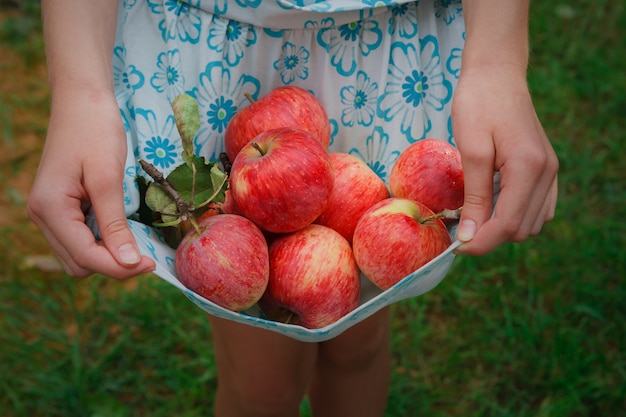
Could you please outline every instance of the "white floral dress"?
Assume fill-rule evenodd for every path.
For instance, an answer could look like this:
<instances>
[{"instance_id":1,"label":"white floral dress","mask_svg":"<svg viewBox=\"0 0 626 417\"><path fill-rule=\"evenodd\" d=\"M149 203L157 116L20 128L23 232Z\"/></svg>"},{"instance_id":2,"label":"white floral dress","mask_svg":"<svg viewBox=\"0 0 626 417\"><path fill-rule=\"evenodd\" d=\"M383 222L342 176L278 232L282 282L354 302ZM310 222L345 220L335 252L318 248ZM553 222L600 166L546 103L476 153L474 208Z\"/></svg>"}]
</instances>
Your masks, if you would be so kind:
<instances>
[{"instance_id":1,"label":"white floral dress","mask_svg":"<svg viewBox=\"0 0 626 417\"><path fill-rule=\"evenodd\" d=\"M214 161L224 149L223 138L226 125L235 112L248 104L244 92L257 99L279 85L295 85L311 91L325 106L331 122L331 151L349 152L362 158L385 181L400 152L410 144L428 136L453 142L450 118L451 99L459 73L464 34L461 0L190 0L186 2L171 0L121 0L113 65L116 94L128 137L129 149L125 185L125 203L128 216L137 211L139 200L135 177L141 170L136 163L139 158L146 159L166 174L181 163L181 146L171 109L171 101L180 93L190 93L199 104L202 125L195 140L196 152Z\"/></svg>"}]
</instances>

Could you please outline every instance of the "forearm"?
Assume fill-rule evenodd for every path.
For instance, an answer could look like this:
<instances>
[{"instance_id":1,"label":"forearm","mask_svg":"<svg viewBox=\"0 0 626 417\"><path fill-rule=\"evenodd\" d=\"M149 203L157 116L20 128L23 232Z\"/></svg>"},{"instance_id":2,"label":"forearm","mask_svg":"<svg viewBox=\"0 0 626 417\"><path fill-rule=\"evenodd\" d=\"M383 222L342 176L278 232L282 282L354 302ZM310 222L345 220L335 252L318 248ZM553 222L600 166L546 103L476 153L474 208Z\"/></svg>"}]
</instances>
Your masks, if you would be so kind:
<instances>
[{"instance_id":1,"label":"forearm","mask_svg":"<svg viewBox=\"0 0 626 417\"><path fill-rule=\"evenodd\" d=\"M79 1L57 0L42 0L42 13L48 70L53 101L58 92L76 89L99 91L113 91L112 71L112 57L118 8L118 0L83 0Z\"/></svg>"},{"instance_id":2,"label":"forearm","mask_svg":"<svg viewBox=\"0 0 626 417\"><path fill-rule=\"evenodd\" d=\"M528 18L529 0L464 0L463 4L466 27L466 44L463 56L462 67L471 68L494 64L500 66L518 69L525 75L528 62L529 49L528 44Z\"/></svg>"}]
</instances>

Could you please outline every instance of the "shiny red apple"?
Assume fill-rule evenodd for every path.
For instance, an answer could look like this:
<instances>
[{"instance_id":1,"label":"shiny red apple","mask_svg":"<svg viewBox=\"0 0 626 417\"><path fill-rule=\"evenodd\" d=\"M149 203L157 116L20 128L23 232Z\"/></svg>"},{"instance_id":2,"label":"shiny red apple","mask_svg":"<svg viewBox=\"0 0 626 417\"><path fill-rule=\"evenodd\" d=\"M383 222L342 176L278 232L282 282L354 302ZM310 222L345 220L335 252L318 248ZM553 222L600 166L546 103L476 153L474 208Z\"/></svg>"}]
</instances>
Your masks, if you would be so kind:
<instances>
[{"instance_id":1,"label":"shiny red apple","mask_svg":"<svg viewBox=\"0 0 626 417\"><path fill-rule=\"evenodd\" d=\"M270 276L266 292L260 300L259 305L269 318L278 321L296 324L309 328L322 328L335 322L358 306L360 294L360 275L350 245L343 237L333 230L324 226L313 224L296 232L276 238L269 246L270 266Z\"/></svg>"},{"instance_id":2,"label":"shiny red apple","mask_svg":"<svg viewBox=\"0 0 626 417\"><path fill-rule=\"evenodd\" d=\"M266 232L285 233L301 229L313 222L326 208L330 201L334 187L334 173L328 153L319 142L309 132L296 128L280 128L262 132L243 148L232 163L229 183L232 197L239 213L248 218Z\"/></svg>"},{"instance_id":3,"label":"shiny red apple","mask_svg":"<svg viewBox=\"0 0 626 417\"><path fill-rule=\"evenodd\" d=\"M324 107L314 95L306 90L293 86L284 86L276 88L248 106L241 109L230 119L224 134L224 142L227 155L232 162L241 149L250 141L260 133L267 130L283 127L293 127L305 130L312 134L322 145L326 149L330 142L330 122Z\"/></svg>"},{"instance_id":4,"label":"shiny red apple","mask_svg":"<svg viewBox=\"0 0 626 417\"><path fill-rule=\"evenodd\" d=\"M220 214L204 217L198 221L199 232L193 229L185 235L176 252L176 269L178 278L185 287L222 307L235 311L242 311L252 306L260 299L266 288L269 277L269 269L268 246L260 229L252 222L244 217L232 214Z\"/></svg>"},{"instance_id":5,"label":"shiny red apple","mask_svg":"<svg viewBox=\"0 0 626 417\"><path fill-rule=\"evenodd\" d=\"M447 229L443 222L438 219L427 219L435 214L424 205L413 200L397 198L389 198L376 204L367 211L358 222L353 238L353 250L356 261L363 274L381 289L386 290L433 259L447 249L451 243L451 239Z\"/></svg>"},{"instance_id":6,"label":"shiny red apple","mask_svg":"<svg viewBox=\"0 0 626 417\"><path fill-rule=\"evenodd\" d=\"M363 213L376 203L389 197L389 192L384 182L366 163L356 156L348 153L329 153L330 159L333 166L335 177L335 188L329 205L323 213L314 222L329 227L340 233L348 242L352 243L352 237L357 223Z\"/></svg>"},{"instance_id":7,"label":"shiny red apple","mask_svg":"<svg viewBox=\"0 0 626 417\"><path fill-rule=\"evenodd\" d=\"M394 197L411 199L421 202L437 214L445 209L455 210L463 205L464 195L464 178L460 153L455 147L443 140L429 138L413 143L400 154L390 173L389 182L390 193Z\"/></svg>"}]
</instances>

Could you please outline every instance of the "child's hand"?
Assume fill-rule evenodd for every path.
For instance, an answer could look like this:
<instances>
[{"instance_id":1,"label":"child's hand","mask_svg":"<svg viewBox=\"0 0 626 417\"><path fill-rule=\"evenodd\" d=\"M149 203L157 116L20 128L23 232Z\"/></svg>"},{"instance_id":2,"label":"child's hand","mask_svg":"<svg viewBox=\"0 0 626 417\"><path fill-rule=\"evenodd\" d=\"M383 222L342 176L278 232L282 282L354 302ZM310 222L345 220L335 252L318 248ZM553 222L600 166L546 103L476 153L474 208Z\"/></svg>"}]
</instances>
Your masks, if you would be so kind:
<instances>
[{"instance_id":1,"label":"child's hand","mask_svg":"<svg viewBox=\"0 0 626 417\"><path fill-rule=\"evenodd\" d=\"M457 234L459 240L466 242L458 248L459 253L478 255L489 252L505 241L521 242L529 236L539 233L544 223L553 219L557 197L557 181L558 161L554 151L535 113L526 83L525 73L518 68L499 66L486 66L463 70L453 101L453 126L456 142L461 153L465 179L465 197L464 206ZM496 170L501 173L501 191L492 218L493 175Z\"/></svg>"},{"instance_id":2,"label":"child's hand","mask_svg":"<svg viewBox=\"0 0 626 417\"><path fill-rule=\"evenodd\" d=\"M54 96L48 134L41 162L28 203L28 213L45 235L68 274L78 277L85 277L97 272L118 279L128 278L154 269L154 262L148 258L140 256L133 236L128 227L124 211L122 183L127 147L119 110L112 93L100 93L92 91L62 91ZM90 207L94 209L103 241L96 241L92 232L85 224L85 214Z\"/></svg>"}]
</instances>

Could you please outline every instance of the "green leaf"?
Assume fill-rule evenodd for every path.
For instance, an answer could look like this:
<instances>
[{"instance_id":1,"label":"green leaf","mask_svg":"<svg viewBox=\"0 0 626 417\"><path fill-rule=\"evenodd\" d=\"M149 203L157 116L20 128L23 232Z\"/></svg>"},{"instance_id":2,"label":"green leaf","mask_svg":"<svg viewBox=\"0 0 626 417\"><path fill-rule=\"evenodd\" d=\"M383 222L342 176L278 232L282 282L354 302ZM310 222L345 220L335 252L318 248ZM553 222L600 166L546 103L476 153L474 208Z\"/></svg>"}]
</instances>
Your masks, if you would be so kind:
<instances>
[{"instance_id":1,"label":"green leaf","mask_svg":"<svg viewBox=\"0 0 626 417\"><path fill-rule=\"evenodd\" d=\"M219 167L217 163L213 163L210 172L210 176L212 184L214 191L219 191L218 200L213 200L216 201L223 202L225 199L225 192L227 188L228 182L228 177L226 173L221 169Z\"/></svg>"},{"instance_id":2,"label":"green leaf","mask_svg":"<svg viewBox=\"0 0 626 417\"><path fill-rule=\"evenodd\" d=\"M225 194L227 182L225 179L226 174L221 171L216 162L208 162L202 157L193 157L192 162L196 168L196 172L195 185L193 181L193 170L190 166L185 164L179 166L168 175L167 180L180 194L185 201L190 202L193 191L193 204L194 208L199 208L211 202L223 202L225 198Z\"/></svg>"},{"instance_id":3,"label":"green leaf","mask_svg":"<svg viewBox=\"0 0 626 417\"><path fill-rule=\"evenodd\" d=\"M195 153L193 146L193 141L196 134L200 127L200 117L197 102L193 97L187 94L180 94L172 101L172 107L176 125L182 140L182 159L190 166L193 162Z\"/></svg>"},{"instance_id":4,"label":"green leaf","mask_svg":"<svg viewBox=\"0 0 626 417\"><path fill-rule=\"evenodd\" d=\"M163 222L167 223L175 221L179 215L175 200L172 196L159 185L157 183L151 182L146 191L145 200L146 204L153 212L160 213Z\"/></svg>"},{"instance_id":5,"label":"green leaf","mask_svg":"<svg viewBox=\"0 0 626 417\"><path fill-rule=\"evenodd\" d=\"M145 198L147 191L149 183L143 176L136 176L136 182L138 187L140 198L140 203L138 208L137 213L139 217L139 221L147 225L152 225L154 219L153 212L151 208L146 204L146 200Z\"/></svg>"}]
</instances>

